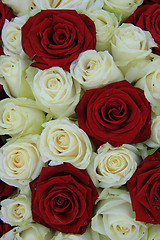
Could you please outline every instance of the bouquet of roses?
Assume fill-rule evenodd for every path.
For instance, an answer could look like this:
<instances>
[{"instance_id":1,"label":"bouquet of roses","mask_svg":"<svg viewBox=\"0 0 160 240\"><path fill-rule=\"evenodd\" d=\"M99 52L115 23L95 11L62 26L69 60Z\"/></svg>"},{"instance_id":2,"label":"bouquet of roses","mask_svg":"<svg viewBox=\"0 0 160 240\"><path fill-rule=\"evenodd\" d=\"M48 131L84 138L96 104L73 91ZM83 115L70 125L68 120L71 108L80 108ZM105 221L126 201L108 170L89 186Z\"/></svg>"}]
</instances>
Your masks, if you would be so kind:
<instances>
[{"instance_id":1,"label":"bouquet of roses","mask_svg":"<svg viewBox=\"0 0 160 240\"><path fill-rule=\"evenodd\" d=\"M2 240L120 240L147 240L160 239L160 77L160 35L159 22L160 0L84 0L80 1L76 0L1 0L0 5L0 115L0 235Z\"/></svg>"}]
</instances>

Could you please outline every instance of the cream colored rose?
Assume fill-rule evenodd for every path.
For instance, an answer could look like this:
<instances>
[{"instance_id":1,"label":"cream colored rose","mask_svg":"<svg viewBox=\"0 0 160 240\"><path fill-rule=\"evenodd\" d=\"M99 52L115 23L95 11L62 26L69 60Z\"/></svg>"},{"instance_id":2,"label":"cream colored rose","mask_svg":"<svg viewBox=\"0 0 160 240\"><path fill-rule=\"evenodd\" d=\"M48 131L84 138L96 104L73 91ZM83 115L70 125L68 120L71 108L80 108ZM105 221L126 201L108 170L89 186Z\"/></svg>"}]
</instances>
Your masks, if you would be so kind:
<instances>
[{"instance_id":1,"label":"cream colored rose","mask_svg":"<svg viewBox=\"0 0 160 240\"><path fill-rule=\"evenodd\" d=\"M24 16L19 17L15 17L12 22L11 20L10 23L6 18L5 23L2 29L2 35L3 49L5 54L7 55L20 54L24 51L22 49L21 38L21 29L24 24L28 19L28 15L24 15Z\"/></svg>"},{"instance_id":2,"label":"cream colored rose","mask_svg":"<svg viewBox=\"0 0 160 240\"><path fill-rule=\"evenodd\" d=\"M104 0L104 4L103 8L108 11L113 12L118 15L121 16L122 20L123 21L131 15L132 15L132 14L137 8L139 6L143 3L143 0L117 0L119 1L115 0Z\"/></svg>"},{"instance_id":3,"label":"cream colored rose","mask_svg":"<svg viewBox=\"0 0 160 240\"><path fill-rule=\"evenodd\" d=\"M158 116L160 113L160 68L159 70L160 63L160 59L155 59L157 60L151 61L145 65L143 69L139 71L137 78L138 78L138 81L137 81L135 86L144 90L144 92L145 96L150 103L151 103L152 109L153 111L157 112Z\"/></svg>"},{"instance_id":4,"label":"cream colored rose","mask_svg":"<svg viewBox=\"0 0 160 240\"><path fill-rule=\"evenodd\" d=\"M116 147L116 148L112 147L109 143L103 145L98 149L98 153L94 161L94 172L98 181L99 181L99 187L105 188L112 187L120 187L120 186L125 184L131 177L132 176L141 160L139 154L138 150L133 146L128 144L125 144L120 147Z\"/></svg>"},{"instance_id":5,"label":"cream colored rose","mask_svg":"<svg viewBox=\"0 0 160 240\"><path fill-rule=\"evenodd\" d=\"M115 14L105 10L101 9L102 10L97 10L89 12L87 10L86 14L89 18L90 17L95 24L96 28L96 50L99 51L109 50L110 49L110 45L109 41L112 36L113 35L115 30L119 25L119 21Z\"/></svg>"},{"instance_id":6,"label":"cream colored rose","mask_svg":"<svg viewBox=\"0 0 160 240\"><path fill-rule=\"evenodd\" d=\"M22 0L24 1L20 0L3 0L1 1L9 7L12 8L13 11L16 16L22 16L27 14L30 15L36 14L39 10L36 5L35 2L35 0Z\"/></svg>"},{"instance_id":7,"label":"cream colored rose","mask_svg":"<svg viewBox=\"0 0 160 240\"><path fill-rule=\"evenodd\" d=\"M50 165L54 165L61 164L64 162L68 162L79 168L86 169L89 164L92 153L92 147L89 139L86 133L82 130L76 125L72 122L66 118L64 119L52 120L48 122L43 124L44 129L41 134L40 139L40 150L42 157L43 162L50 161Z\"/></svg>"},{"instance_id":8,"label":"cream colored rose","mask_svg":"<svg viewBox=\"0 0 160 240\"><path fill-rule=\"evenodd\" d=\"M128 23L123 23L121 26L116 29L112 38L111 39L111 53L114 59L114 60L118 66L124 66L136 59L142 59L149 55L151 52L151 48L156 46L156 44L153 39L150 33L146 31L144 31L140 28Z\"/></svg>"},{"instance_id":9,"label":"cream colored rose","mask_svg":"<svg viewBox=\"0 0 160 240\"><path fill-rule=\"evenodd\" d=\"M11 230L2 236L1 240L30 240L51 240L54 234L54 232L52 230L37 223L30 223L32 224L27 224L24 226L16 227Z\"/></svg>"},{"instance_id":10,"label":"cream colored rose","mask_svg":"<svg viewBox=\"0 0 160 240\"><path fill-rule=\"evenodd\" d=\"M51 0L53 1L47 0L34 0L34 1L39 8L42 9L58 8L63 9L73 9L79 11L77 12L82 12L89 9L90 10L97 9L101 9L103 5L104 4L102 0L80 0L82 1L76 0Z\"/></svg>"},{"instance_id":11,"label":"cream colored rose","mask_svg":"<svg viewBox=\"0 0 160 240\"><path fill-rule=\"evenodd\" d=\"M26 77L32 89L34 95L36 99L39 106L47 112L51 112L54 118L63 117L67 117L75 113L75 106L79 103L81 89L80 84L73 80L71 74L68 72L59 67L52 67L52 68L44 70L39 70L35 75L31 72L36 70L32 69L34 68L29 68L27 72L28 75ZM29 78L30 74L33 74L33 78Z\"/></svg>"},{"instance_id":12,"label":"cream colored rose","mask_svg":"<svg viewBox=\"0 0 160 240\"><path fill-rule=\"evenodd\" d=\"M145 142L146 145L152 148L156 148L160 147L160 116L153 115L152 118L151 130L151 134L150 138L146 141Z\"/></svg>"},{"instance_id":13,"label":"cream colored rose","mask_svg":"<svg viewBox=\"0 0 160 240\"><path fill-rule=\"evenodd\" d=\"M1 55L0 58L0 77L4 78L3 79L3 81L1 78L1 84L3 84L6 92L10 97L22 97L20 96L26 97L33 98L32 92L29 85L26 81L24 77L24 72L25 68L29 66L30 62L31 61L24 60L17 55L9 56L5 55Z\"/></svg>"},{"instance_id":14,"label":"cream colored rose","mask_svg":"<svg viewBox=\"0 0 160 240\"><path fill-rule=\"evenodd\" d=\"M136 221L135 218L135 214L132 210L132 207L130 197L128 192L124 190L108 188L109 189L104 189L99 197L99 201L97 205L97 209L95 215L92 219L91 226L93 230L108 237L113 240L121 240L119 239L128 240L139 240L143 238L143 240L147 240L147 226L142 222Z\"/></svg>"},{"instance_id":15,"label":"cream colored rose","mask_svg":"<svg viewBox=\"0 0 160 240\"><path fill-rule=\"evenodd\" d=\"M148 229L148 239L146 240L159 240L160 238L160 224L152 225L150 224L149 228Z\"/></svg>"},{"instance_id":16,"label":"cream colored rose","mask_svg":"<svg viewBox=\"0 0 160 240\"><path fill-rule=\"evenodd\" d=\"M2 180L10 185L21 188L21 189L28 186L27 185L39 175L41 170L44 165L44 164L40 159L41 155L38 147L39 143L39 135L27 135L27 136L20 138L19 139L14 141L10 141L2 147L1 146L0 153L0 177Z\"/></svg>"},{"instance_id":17,"label":"cream colored rose","mask_svg":"<svg viewBox=\"0 0 160 240\"><path fill-rule=\"evenodd\" d=\"M19 194L18 196L8 199L1 201L1 208L0 215L2 220L12 226L19 225L23 225L32 221L31 204L31 198L28 196Z\"/></svg>"},{"instance_id":18,"label":"cream colored rose","mask_svg":"<svg viewBox=\"0 0 160 240\"><path fill-rule=\"evenodd\" d=\"M94 88L101 87L107 84L124 79L124 78L121 72L115 64L113 60L113 57L108 53L110 52L106 51L102 52L102 51L98 52L95 50L89 50L80 54L78 58L71 63L70 70L71 74L75 80L76 80L81 84L84 89L90 89Z\"/></svg>"},{"instance_id":19,"label":"cream colored rose","mask_svg":"<svg viewBox=\"0 0 160 240\"><path fill-rule=\"evenodd\" d=\"M37 134L41 133L42 129L42 124L45 120L45 114L41 110L37 109L35 102L29 99L25 98L17 98L13 99L11 98L7 98L0 101L0 135L3 135L7 134L11 136L17 136L15 135L21 136L29 134Z\"/></svg>"}]
</instances>

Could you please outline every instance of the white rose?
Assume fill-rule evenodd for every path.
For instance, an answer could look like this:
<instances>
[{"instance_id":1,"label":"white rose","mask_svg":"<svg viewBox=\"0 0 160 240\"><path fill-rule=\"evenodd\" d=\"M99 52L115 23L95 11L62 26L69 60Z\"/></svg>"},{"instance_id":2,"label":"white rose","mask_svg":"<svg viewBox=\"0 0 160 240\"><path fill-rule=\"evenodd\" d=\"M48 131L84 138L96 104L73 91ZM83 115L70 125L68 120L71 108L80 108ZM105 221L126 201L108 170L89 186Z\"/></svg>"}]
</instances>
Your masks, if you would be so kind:
<instances>
[{"instance_id":1,"label":"white rose","mask_svg":"<svg viewBox=\"0 0 160 240\"><path fill-rule=\"evenodd\" d=\"M36 107L35 102L30 99L24 98L14 98L16 99L11 98L7 98L0 101L0 135L4 135L7 134L11 136L17 136L15 135L21 136L29 134L37 134L41 133L42 129L42 124L45 120L45 116L44 112L43 112Z\"/></svg>"},{"instance_id":2,"label":"white rose","mask_svg":"<svg viewBox=\"0 0 160 240\"><path fill-rule=\"evenodd\" d=\"M120 186L125 184L131 177L132 176L141 160L138 151L134 146L127 144L125 144L121 146L116 148L107 143L103 145L98 149L98 153L94 161L94 172L98 181L100 182L98 186L103 188L114 187L120 187Z\"/></svg>"},{"instance_id":3,"label":"white rose","mask_svg":"<svg viewBox=\"0 0 160 240\"><path fill-rule=\"evenodd\" d=\"M29 85L26 81L24 77L24 71L27 66L31 63L26 60L24 60L17 55L9 56L5 55L1 55L0 58L0 77L4 78L1 82L4 86L4 88L8 96L13 97L22 97L20 96L26 97L33 98L32 92Z\"/></svg>"},{"instance_id":4,"label":"white rose","mask_svg":"<svg viewBox=\"0 0 160 240\"><path fill-rule=\"evenodd\" d=\"M144 92L145 96L150 103L151 103L152 109L153 111L157 112L158 116L160 113L160 68L159 70L160 63L160 59L156 59L156 60L151 61L147 64L138 72L138 77L137 75L138 80L135 85L135 86L144 90Z\"/></svg>"},{"instance_id":5,"label":"white rose","mask_svg":"<svg viewBox=\"0 0 160 240\"><path fill-rule=\"evenodd\" d=\"M92 219L91 226L93 230L101 234L108 236L110 239L115 240L121 240L119 239L128 240L133 240L131 239L138 240L143 239L147 240L147 226L142 222L136 221L135 218L135 214L132 210L132 207L130 197L128 192L124 190L118 189L113 189L109 188L111 189L104 189L99 197L99 201L97 207L96 213L94 217Z\"/></svg>"},{"instance_id":6,"label":"white rose","mask_svg":"<svg viewBox=\"0 0 160 240\"><path fill-rule=\"evenodd\" d=\"M19 139L12 142L12 140L11 140L0 149L0 166L1 164L0 173L0 178L5 182L10 185L21 188L22 189L26 187L27 187L27 185L39 175L41 170L44 165L44 164L40 159L41 156L38 148L39 142L39 135L28 135Z\"/></svg>"},{"instance_id":7,"label":"white rose","mask_svg":"<svg viewBox=\"0 0 160 240\"><path fill-rule=\"evenodd\" d=\"M28 196L19 194L19 195L13 198L3 200L2 202L1 200L1 210L0 215L2 220L12 226L26 224L27 222L27 224L32 221L31 204L31 198Z\"/></svg>"},{"instance_id":8,"label":"white rose","mask_svg":"<svg viewBox=\"0 0 160 240\"><path fill-rule=\"evenodd\" d=\"M117 0L119 1L115 0L104 0L104 4L103 8L108 11L113 12L118 15L121 16L122 20L123 21L131 15L132 15L132 14L137 8L137 7L143 3L143 0Z\"/></svg>"},{"instance_id":9,"label":"white rose","mask_svg":"<svg viewBox=\"0 0 160 240\"><path fill-rule=\"evenodd\" d=\"M160 116L153 115L152 118L151 130L151 134L150 138L146 141L145 140L146 145L152 148L156 148L160 147Z\"/></svg>"},{"instance_id":10,"label":"white rose","mask_svg":"<svg viewBox=\"0 0 160 240\"><path fill-rule=\"evenodd\" d=\"M41 225L36 223L31 223L33 224L27 224L24 226L16 227L11 230L5 234L1 237L1 240L36 240L51 240L54 234L50 229Z\"/></svg>"},{"instance_id":11,"label":"white rose","mask_svg":"<svg viewBox=\"0 0 160 240\"><path fill-rule=\"evenodd\" d=\"M21 54L23 51L21 41L21 29L24 24L28 19L29 18L28 15L25 15L20 17L16 17L11 21L9 22L6 18L5 23L2 29L2 36L3 48L4 52L6 55Z\"/></svg>"},{"instance_id":12,"label":"white rose","mask_svg":"<svg viewBox=\"0 0 160 240\"><path fill-rule=\"evenodd\" d=\"M90 12L88 12L87 10L86 15L91 18L94 23L96 27L96 50L99 51L109 50L110 49L110 45L109 41L112 36L113 35L115 30L119 25L119 21L115 14L101 9L102 10L97 10Z\"/></svg>"},{"instance_id":13,"label":"white rose","mask_svg":"<svg viewBox=\"0 0 160 240\"><path fill-rule=\"evenodd\" d=\"M62 9L73 9L79 12L82 12L89 9L90 10L97 9L101 9L103 5L104 4L102 0L84 0L80 1L76 0L52 0L54 1L46 0L34 0L37 6L41 9L59 8Z\"/></svg>"},{"instance_id":14,"label":"white rose","mask_svg":"<svg viewBox=\"0 0 160 240\"><path fill-rule=\"evenodd\" d=\"M40 151L42 156L42 160L46 162L47 161L51 161L50 165L62 164L64 162L68 162L79 168L86 169L89 164L92 153L92 147L89 139L86 133L82 130L76 125L72 122L65 118L66 119L61 119L53 120L49 122L43 124L44 129L41 134L40 139Z\"/></svg>"},{"instance_id":15,"label":"white rose","mask_svg":"<svg viewBox=\"0 0 160 240\"><path fill-rule=\"evenodd\" d=\"M71 75L82 85L84 89L90 89L94 88L101 87L107 84L124 79L124 78L121 72L115 64L113 60L113 58L109 53L108 51L100 52L95 51L97 50L87 50L79 55L78 59L74 60L71 65L70 68Z\"/></svg>"},{"instance_id":16,"label":"white rose","mask_svg":"<svg viewBox=\"0 0 160 240\"><path fill-rule=\"evenodd\" d=\"M148 229L148 240L159 240L160 238L160 224L155 224L157 225L150 225Z\"/></svg>"},{"instance_id":17,"label":"white rose","mask_svg":"<svg viewBox=\"0 0 160 240\"><path fill-rule=\"evenodd\" d=\"M22 16L27 14L31 15L36 14L39 10L36 5L35 2L35 0L22 0L24 1L20 0L3 0L1 1L9 7L12 8L13 11L16 16Z\"/></svg>"},{"instance_id":18,"label":"white rose","mask_svg":"<svg viewBox=\"0 0 160 240\"><path fill-rule=\"evenodd\" d=\"M34 75L35 70L33 69L35 68L29 68L26 72L28 73L27 74L26 78L29 83L31 87L38 104L44 111L52 113L53 117L57 118L58 117L62 117L66 116L67 117L75 113L75 106L79 103L81 89L80 84L73 80L71 74L68 72L59 67L53 67L45 70L40 70Z\"/></svg>"},{"instance_id":19,"label":"white rose","mask_svg":"<svg viewBox=\"0 0 160 240\"><path fill-rule=\"evenodd\" d=\"M140 28L128 23L123 23L121 26L116 29L113 36L110 41L111 41L111 52L114 59L114 60L118 66L124 66L128 64L130 62L136 59L140 59L144 58L150 54L151 52L151 48L157 46L152 37L150 33L146 31L144 31Z\"/></svg>"}]
</instances>

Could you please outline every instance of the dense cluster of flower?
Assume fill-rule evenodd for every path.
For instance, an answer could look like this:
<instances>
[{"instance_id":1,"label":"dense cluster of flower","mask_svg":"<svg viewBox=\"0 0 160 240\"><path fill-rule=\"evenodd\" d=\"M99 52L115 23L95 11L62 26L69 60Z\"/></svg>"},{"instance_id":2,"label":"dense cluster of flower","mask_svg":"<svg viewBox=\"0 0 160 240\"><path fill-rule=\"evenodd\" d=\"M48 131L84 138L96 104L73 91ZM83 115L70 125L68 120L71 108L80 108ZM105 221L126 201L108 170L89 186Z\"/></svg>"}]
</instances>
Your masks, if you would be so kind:
<instances>
[{"instance_id":1,"label":"dense cluster of flower","mask_svg":"<svg viewBox=\"0 0 160 240\"><path fill-rule=\"evenodd\" d=\"M160 239L160 82L160 37L159 24L160 0L81 0L1 0L0 5L0 153L0 240L121 240L147 240Z\"/></svg>"}]
</instances>

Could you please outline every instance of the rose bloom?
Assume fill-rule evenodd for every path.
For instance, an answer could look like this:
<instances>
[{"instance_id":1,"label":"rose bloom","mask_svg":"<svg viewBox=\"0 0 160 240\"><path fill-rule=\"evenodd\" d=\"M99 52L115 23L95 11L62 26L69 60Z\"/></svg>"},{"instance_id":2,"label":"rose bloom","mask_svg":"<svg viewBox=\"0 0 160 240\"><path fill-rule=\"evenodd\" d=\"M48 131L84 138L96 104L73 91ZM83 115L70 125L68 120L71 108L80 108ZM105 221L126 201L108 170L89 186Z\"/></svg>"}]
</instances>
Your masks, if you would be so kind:
<instances>
[{"instance_id":1,"label":"rose bloom","mask_svg":"<svg viewBox=\"0 0 160 240\"><path fill-rule=\"evenodd\" d=\"M131 84L124 80L124 81L117 82L109 84L102 88L96 89L87 90L84 94L76 108L76 111L78 118L79 127L83 129L92 139L96 146L99 146L104 143L109 142L112 146L116 147L121 145L125 143L135 143L142 142L146 140L150 137L151 131L151 108L149 103L145 97L142 90L138 88L133 87Z\"/></svg>"},{"instance_id":2,"label":"rose bloom","mask_svg":"<svg viewBox=\"0 0 160 240\"><path fill-rule=\"evenodd\" d=\"M148 240L156 240L160 239L160 225L158 224L154 225L150 225L148 229Z\"/></svg>"},{"instance_id":3,"label":"rose bloom","mask_svg":"<svg viewBox=\"0 0 160 240\"><path fill-rule=\"evenodd\" d=\"M138 151L134 146L127 144L125 144L118 148L114 148L110 145L108 143L103 145L98 149L98 153L94 160L94 173L96 177L99 182L99 187L103 188L112 187L120 187L120 186L125 184L131 177L135 171L137 167L137 164L139 164L141 159L140 158Z\"/></svg>"},{"instance_id":4,"label":"rose bloom","mask_svg":"<svg viewBox=\"0 0 160 240\"><path fill-rule=\"evenodd\" d=\"M145 140L145 144L151 148L159 148L160 146L160 115L156 116L157 115L152 115L151 133L151 134L150 138L146 141Z\"/></svg>"},{"instance_id":5,"label":"rose bloom","mask_svg":"<svg viewBox=\"0 0 160 240\"><path fill-rule=\"evenodd\" d=\"M160 4L157 3L158 4L154 3L156 4L143 5L138 8L126 21L127 23L131 23L137 26L146 31L149 31L157 44L158 44L158 47L153 49L153 52L159 55L160 55L160 37L159 26ZM158 2L160 3L160 1Z\"/></svg>"},{"instance_id":6,"label":"rose bloom","mask_svg":"<svg viewBox=\"0 0 160 240\"><path fill-rule=\"evenodd\" d=\"M67 117L72 115L75 114L75 107L78 103L80 98L81 91L81 87L79 83L72 78L71 74L67 71L63 70L63 68L57 67L53 67L48 69L35 71L38 70L36 69L31 67L26 70L26 75L25 77L28 82L29 83L35 97L37 105L46 112L51 113L51 115L55 118Z\"/></svg>"},{"instance_id":7,"label":"rose bloom","mask_svg":"<svg viewBox=\"0 0 160 240\"><path fill-rule=\"evenodd\" d=\"M70 66L70 70L71 74L75 80L79 82L85 90L88 89L99 87L101 87L109 83L117 81L124 79L123 75L115 63L112 56L110 55L108 51L101 51L97 52L96 50L87 50L79 55L78 59L74 60Z\"/></svg>"},{"instance_id":8,"label":"rose bloom","mask_svg":"<svg viewBox=\"0 0 160 240\"><path fill-rule=\"evenodd\" d=\"M36 61L32 65L33 67L37 67L43 70L54 66L58 66L63 68L68 71L71 63L71 62L77 58L81 52L90 49L95 49L96 45L96 33L95 26L93 22L90 18L83 14L79 14L74 10L56 10L43 10L39 13L29 18L29 20L23 25L22 30L22 47L25 52L31 59Z\"/></svg>"},{"instance_id":9,"label":"rose bloom","mask_svg":"<svg viewBox=\"0 0 160 240\"><path fill-rule=\"evenodd\" d=\"M119 239L128 240L141 240L139 239L147 240L147 227L143 222L139 222L135 220L135 215L133 211L132 210L131 201L128 192L124 190L120 189L105 188L101 193L98 199L100 199L99 200L96 207L96 211L91 223L91 228L95 231L99 233L108 237L112 240L121 240Z\"/></svg>"},{"instance_id":10,"label":"rose bloom","mask_svg":"<svg viewBox=\"0 0 160 240\"><path fill-rule=\"evenodd\" d=\"M136 171L132 177L127 183L129 192L131 197L133 210L136 214L136 220L154 224L156 224L160 223L160 214L159 210L160 202L159 188L160 176L160 154L157 150L153 155L150 155L146 157L138 167Z\"/></svg>"},{"instance_id":11,"label":"rose bloom","mask_svg":"<svg viewBox=\"0 0 160 240\"><path fill-rule=\"evenodd\" d=\"M5 22L5 19L8 19L10 21L14 16L14 15L11 9L7 8L9 7L5 5L1 2L3 1L0 1L0 34L1 32L1 31ZM0 41L1 39L1 33L0 35Z\"/></svg>"},{"instance_id":12,"label":"rose bloom","mask_svg":"<svg viewBox=\"0 0 160 240\"><path fill-rule=\"evenodd\" d=\"M28 223L32 221L31 206L31 200L29 196L20 194L18 196L6 199L2 201L1 202L1 211L0 209L1 215L1 219L5 222L11 225L11 226L28 224Z\"/></svg>"},{"instance_id":13,"label":"rose bloom","mask_svg":"<svg viewBox=\"0 0 160 240\"><path fill-rule=\"evenodd\" d=\"M118 27L114 32L114 34L111 39L110 41L111 45L111 53L113 57L114 60L118 66L124 66L135 60L143 59L151 53L151 49L152 47L156 47L157 45L151 35L149 31L144 31L139 27L137 27L132 24L126 23L124 23Z\"/></svg>"},{"instance_id":14,"label":"rose bloom","mask_svg":"<svg viewBox=\"0 0 160 240\"><path fill-rule=\"evenodd\" d=\"M0 166L1 164L0 173L0 179L1 179L8 184L19 188L24 188L33 180L38 176L41 170L44 165L42 161L40 159L41 156L38 148L39 142L39 135L27 135L27 136L19 138L15 140L11 140L7 142L4 146L0 148Z\"/></svg>"},{"instance_id":15,"label":"rose bloom","mask_svg":"<svg viewBox=\"0 0 160 240\"><path fill-rule=\"evenodd\" d=\"M52 120L48 122L47 122L42 125L44 128L40 136L40 147L39 147L42 157L42 161L46 162L50 161L49 165L55 165L60 164L64 162L68 162L72 164L78 168L85 169L89 165L92 154L92 147L89 138L86 133L75 124L71 121L66 118L62 119Z\"/></svg>"},{"instance_id":16,"label":"rose bloom","mask_svg":"<svg viewBox=\"0 0 160 240\"><path fill-rule=\"evenodd\" d=\"M82 170L78 169L69 163L65 163L60 165L49 167L43 167L39 177L34 181L30 183L30 186L32 194L32 217L34 221L41 224L45 226L61 232L70 233L79 233L81 234L85 232L87 227L90 222L92 215L94 204L98 196L97 191L90 178L86 170Z\"/></svg>"}]
</instances>

